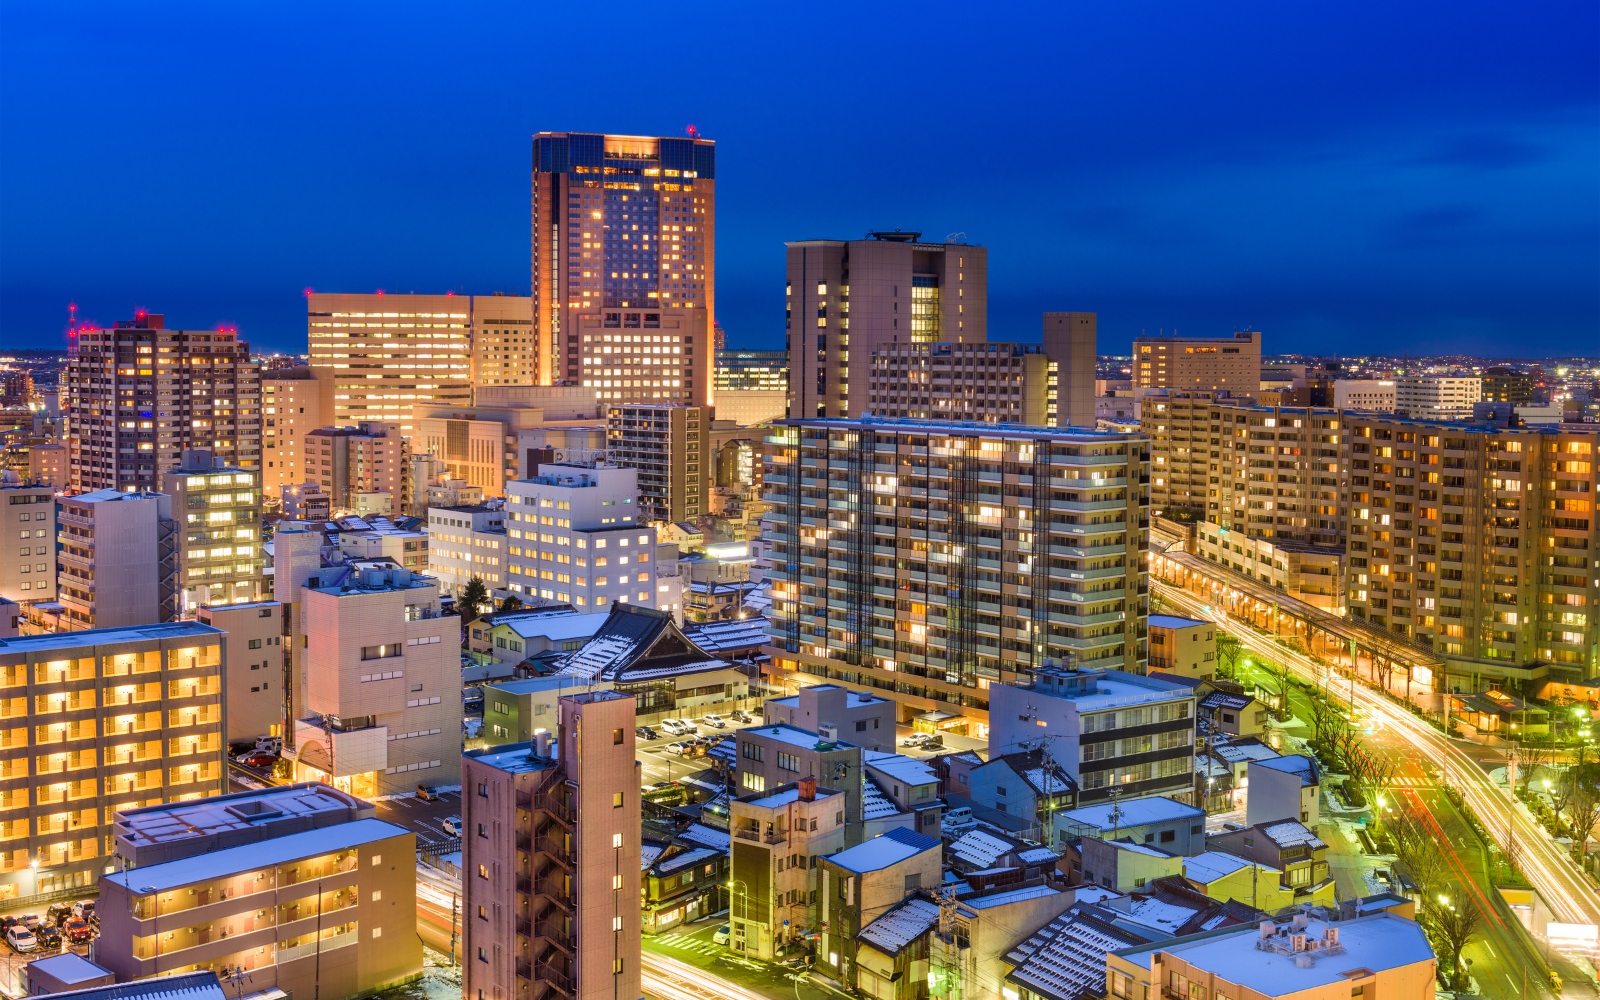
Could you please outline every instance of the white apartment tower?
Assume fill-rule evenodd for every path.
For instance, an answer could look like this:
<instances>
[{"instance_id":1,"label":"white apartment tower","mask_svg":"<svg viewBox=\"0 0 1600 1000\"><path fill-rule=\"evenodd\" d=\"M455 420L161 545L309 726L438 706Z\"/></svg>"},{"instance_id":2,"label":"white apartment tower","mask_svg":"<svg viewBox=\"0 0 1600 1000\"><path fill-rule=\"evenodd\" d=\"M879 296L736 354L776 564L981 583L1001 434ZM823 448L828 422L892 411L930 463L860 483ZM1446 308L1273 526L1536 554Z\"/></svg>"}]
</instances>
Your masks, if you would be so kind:
<instances>
[{"instance_id":1,"label":"white apartment tower","mask_svg":"<svg viewBox=\"0 0 1600 1000\"><path fill-rule=\"evenodd\" d=\"M1477 377L1405 376L1395 381L1395 403L1392 409L1403 412L1415 419L1437 419L1446 420L1470 417L1473 411L1473 404L1480 401L1482 392L1482 379Z\"/></svg>"},{"instance_id":2,"label":"white apartment tower","mask_svg":"<svg viewBox=\"0 0 1600 1000\"><path fill-rule=\"evenodd\" d=\"M618 467L597 459L540 465L536 476L507 483L506 554L506 589L531 605L568 602L584 610L608 610L613 602L628 602L654 608L656 591L654 571L655 530L646 526L638 504L637 470Z\"/></svg>"},{"instance_id":3,"label":"white apartment tower","mask_svg":"<svg viewBox=\"0 0 1600 1000\"><path fill-rule=\"evenodd\" d=\"M0 596L19 602L50 601L55 600L57 567L55 555L56 514L54 489L46 485L25 485L19 482L0 481L0 495L5 497L1 515L6 522L0 526Z\"/></svg>"}]
</instances>

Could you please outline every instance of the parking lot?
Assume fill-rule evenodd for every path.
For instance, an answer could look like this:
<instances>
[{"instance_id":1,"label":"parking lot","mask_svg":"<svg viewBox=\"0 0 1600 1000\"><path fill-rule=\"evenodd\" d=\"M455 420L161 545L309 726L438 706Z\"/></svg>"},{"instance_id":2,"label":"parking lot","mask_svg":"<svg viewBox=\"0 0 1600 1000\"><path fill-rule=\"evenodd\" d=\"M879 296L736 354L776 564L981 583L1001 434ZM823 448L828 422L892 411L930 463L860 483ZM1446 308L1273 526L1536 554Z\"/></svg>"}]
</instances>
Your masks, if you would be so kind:
<instances>
[{"instance_id":1,"label":"parking lot","mask_svg":"<svg viewBox=\"0 0 1600 1000\"><path fill-rule=\"evenodd\" d=\"M439 792L436 801L424 801L410 794L376 801L377 818L416 832L418 848L442 848L457 840L445 831L442 824L446 818L461 815L461 794L459 790Z\"/></svg>"},{"instance_id":2,"label":"parking lot","mask_svg":"<svg viewBox=\"0 0 1600 1000\"><path fill-rule=\"evenodd\" d=\"M60 943L52 947L39 947L30 952L21 953L11 944L9 938L0 946L0 990L9 995L19 995L26 992L21 981L21 971L28 963L40 958L70 950L87 958L94 937L98 932L98 924L90 920L87 929L91 936L77 943L72 943L66 933L61 933ZM0 918L18 918L28 915L45 917L48 911L45 906L35 906L20 910L0 910ZM91 892L84 898L93 898Z\"/></svg>"}]
</instances>

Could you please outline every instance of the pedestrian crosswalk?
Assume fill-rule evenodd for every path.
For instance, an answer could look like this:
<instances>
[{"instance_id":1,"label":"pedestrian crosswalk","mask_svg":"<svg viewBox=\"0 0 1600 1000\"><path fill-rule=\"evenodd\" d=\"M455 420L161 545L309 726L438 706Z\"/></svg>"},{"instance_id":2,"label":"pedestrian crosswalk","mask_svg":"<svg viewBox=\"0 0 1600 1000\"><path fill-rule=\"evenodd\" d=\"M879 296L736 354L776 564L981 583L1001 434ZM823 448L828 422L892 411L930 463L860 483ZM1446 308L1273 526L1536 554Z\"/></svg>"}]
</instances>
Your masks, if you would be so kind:
<instances>
[{"instance_id":1,"label":"pedestrian crosswalk","mask_svg":"<svg viewBox=\"0 0 1600 1000\"><path fill-rule=\"evenodd\" d=\"M726 954L726 946L714 944L709 936L699 936L692 934L674 932L647 939L657 946L704 955Z\"/></svg>"},{"instance_id":2,"label":"pedestrian crosswalk","mask_svg":"<svg viewBox=\"0 0 1600 1000\"><path fill-rule=\"evenodd\" d=\"M1403 776L1399 776L1392 779L1392 784L1402 787L1417 788L1428 788L1433 787L1433 783L1430 779Z\"/></svg>"}]
</instances>

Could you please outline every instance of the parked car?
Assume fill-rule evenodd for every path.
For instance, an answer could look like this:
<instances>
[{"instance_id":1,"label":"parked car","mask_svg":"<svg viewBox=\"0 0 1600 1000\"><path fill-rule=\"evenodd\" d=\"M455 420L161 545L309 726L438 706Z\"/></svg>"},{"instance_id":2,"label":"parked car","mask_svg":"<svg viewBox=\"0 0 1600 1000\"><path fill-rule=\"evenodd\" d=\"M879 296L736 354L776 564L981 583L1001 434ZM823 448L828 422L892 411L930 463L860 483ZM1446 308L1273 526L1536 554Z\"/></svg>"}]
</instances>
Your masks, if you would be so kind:
<instances>
[{"instance_id":1,"label":"parked car","mask_svg":"<svg viewBox=\"0 0 1600 1000\"><path fill-rule=\"evenodd\" d=\"M927 737L921 745L920 749L928 751L942 749L944 746L942 735L938 734L934 734Z\"/></svg>"},{"instance_id":2,"label":"parked car","mask_svg":"<svg viewBox=\"0 0 1600 1000\"><path fill-rule=\"evenodd\" d=\"M461 837L463 828L461 818L456 816L446 817L440 824L447 834L454 837Z\"/></svg>"},{"instance_id":3,"label":"parked car","mask_svg":"<svg viewBox=\"0 0 1600 1000\"><path fill-rule=\"evenodd\" d=\"M713 943L717 945L728 945L730 938L730 933L731 929L729 924L723 924L713 933Z\"/></svg>"},{"instance_id":4,"label":"parked car","mask_svg":"<svg viewBox=\"0 0 1600 1000\"><path fill-rule=\"evenodd\" d=\"M975 827L977 822L970 808L961 806L949 810L941 816L942 832L947 833L958 833L967 831Z\"/></svg>"},{"instance_id":5,"label":"parked car","mask_svg":"<svg viewBox=\"0 0 1600 1000\"><path fill-rule=\"evenodd\" d=\"M708 727L716 729L722 729L727 727L727 721L717 714L707 714L702 716L700 721Z\"/></svg>"},{"instance_id":6,"label":"parked car","mask_svg":"<svg viewBox=\"0 0 1600 1000\"><path fill-rule=\"evenodd\" d=\"M662 730L670 735L679 736L688 735L696 732L695 728L685 720L670 718L661 720L659 725Z\"/></svg>"},{"instance_id":7,"label":"parked car","mask_svg":"<svg viewBox=\"0 0 1600 1000\"><path fill-rule=\"evenodd\" d=\"M248 767L259 769L273 767L279 758L274 754L263 751L255 751L243 758L240 762Z\"/></svg>"},{"instance_id":8,"label":"parked car","mask_svg":"<svg viewBox=\"0 0 1600 1000\"><path fill-rule=\"evenodd\" d=\"M26 914L21 917L20 923L31 931L36 931L42 922L40 917L36 914Z\"/></svg>"},{"instance_id":9,"label":"parked car","mask_svg":"<svg viewBox=\"0 0 1600 1000\"><path fill-rule=\"evenodd\" d=\"M914 733L900 742L901 748L909 748L914 749L921 748L925 742L929 739L929 735L924 733Z\"/></svg>"},{"instance_id":10,"label":"parked car","mask_svg":"<svg viewBox=\"0 0 1600 1000\"><path fill-rule=\"evenodd\" d=\"M417 787L417 798L424 801L437 801L439 797L438 793L433 787L420 784Z\"/></svg>"},{"instance_id":11,"label":"parked car","mask_svg":"<svg viewBox=\"0 0 1600 1000\"><path fill-rule=\"evenodd\" d=\"M88 921L82 917L74 917L68 920L65 929L65 935L72 944L79 944L88 941L93 937L93 931Z\"/></svg>"},{"instance_id":12,"label":"parked car","mask_svg":"<svg viewBox=\"0 0 1600 1000\"><path fill-rule=\"evenodd\" d=\"M61 931L54 924L42 923L34 933L39 949L55 950L60 948L62 940Z\"/></svg>"},{"instance_id":13,"label":"parked car","mask_svg":"<svg viewBox=\"0 0 1600 1000\"><path fill-rule=\"evenodd\" d=\"M62 926L69 917L73 916L73 903L62 903L51 904L47 909L44 922L58 927Z\"/></svg>"},{"instance_id":14,"label":"parked car","mask_svg":"<svg viewBox=\"0 0 1600 1000\"><path fill-rule=\"evenodd\" d=\"M690 744L686 742L674 742L668 744L663 748L666 753L682 756L690 753Z\"/></svg>"},{"instance_id":15,"label":"parked car","mask_svg":"<svg viewBox=\"0 0 1600 1000\"><path fill-rule=\"evenodd\" d=\"M654 741L660 738L656 731L650 727L646 726L636 727L636 737L648 741Z\"/></svg>"},{"instance_id":16,"label":"parked car","mask_svg":"<svg viewBox=\"0 0 1600 1000\"><path fill-rule=\"evenodd\" d=\"M38 943L35 935L19 923L13 925L6 930L5 935L8 945L15 951L19 953L29 953L38 950Z\"/></svg>"},{"instance_id":17,"label":"parked car","mask_svg":"<svg viewBox=\"0 0 1600 1000\"><path fill-rule=\"evenodd\" d=\"M744 725L754 724L757 720L752 716L742 710L736 710L731 713L730 718L735 722Z\"/></svg>"}]
</instances>

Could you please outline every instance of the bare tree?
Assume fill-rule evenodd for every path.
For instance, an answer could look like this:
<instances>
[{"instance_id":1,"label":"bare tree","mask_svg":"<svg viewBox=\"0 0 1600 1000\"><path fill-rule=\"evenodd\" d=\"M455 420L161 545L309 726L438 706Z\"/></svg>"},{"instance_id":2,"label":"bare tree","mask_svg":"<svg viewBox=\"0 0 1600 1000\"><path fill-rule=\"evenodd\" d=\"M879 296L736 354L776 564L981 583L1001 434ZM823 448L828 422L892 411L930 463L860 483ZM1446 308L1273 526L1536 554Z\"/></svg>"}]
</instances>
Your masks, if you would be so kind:
<instances>
[{"instance_id":1,"label":"bare tree","mask_svg":"<svg viewBox=\"0 0 1600 1000\"><path fill-rule=\"evenodd\" d=\"M1436 890L1444 886L1448 878L1448 867L1438 839L1421 825L1416 816L1409 813L1393 832L1397 862L1426 899Z\"/></svg>"},{"instance_id":2,"label":"bare tree","mask_svg":"<svg viewBox=\"0 0 1600 1000\"><path fill-rule=\"evenodd\" d=\"M1460 957L1465 945L1476 933L1480 916L1476 906L1465 899L1461 906L1429 903L1421 922L1432 940L1440 962L1439 970L1441 982L1448 988L1459 990L1466 989L1469 984L1461 966Z\"/></svg>"},{"instance_id":3,"label":"bare tree","mask_svg":"<svg viewBox=\"0 0 1600 1000\"><path fill-rule=\"evenodd\" d=\"M1592 780L1582 777L1574 779L1575 789L1570 807L1570 827L1574 839L1578 842L1580 855L1586 852L1586 845L1590 834L1596 824L1600 822L1600 788Z\"/></svg>"},{"instance_id":4,"label":"bare tree","mask_svg":"<svg viewBox=\"0 0 1600 1000\"><path fill-rule=\"evenodd\" d=\"M1562 822L1561 815L1566 812L1572 803L1577 790L1577 783L1576 768L1570 768L1560 774L1551 787L1550 796L1558 823Z\"/></svg>"},{"instance_id":5,"label":"bare tree","mask_svg":"<svg viewBox=\"0 0 1600 1000\"><path fill-rule=\"evenodd\" d=\"M1547 745L1522 742L1511 746L1508 750L1508 759L1515 760L1517 767L1518 787L1511 790L1515 792L1525 789L1531 779L1534 771L1551 760L1551 751Z\"/></svg>"},{"instance_id":6,"label":"bare tree","mask_svg":"<svg viewBox=\"0 0 1600 1000\"><path fill-rule=\"evenodd\" d=\"M1290 674L1286 661L1272 659L1263 664L1279 693L1279 706L1273 716L1281 721L1289 719L1292 714L1290 703Z\"/></svg>"},{"instance_id":7,"label":"bare tree","mask_svg":"<svg viewBox=\"0 0 1600 1000\"><path fill-rule=\"evenodd\" d=\"M1241 647L1237 639L1219 631L1216 638L1216 651L1218 666L1218 672L1221 676L1232 678L1241 655Z\"/></svg>"}]
</instances>

